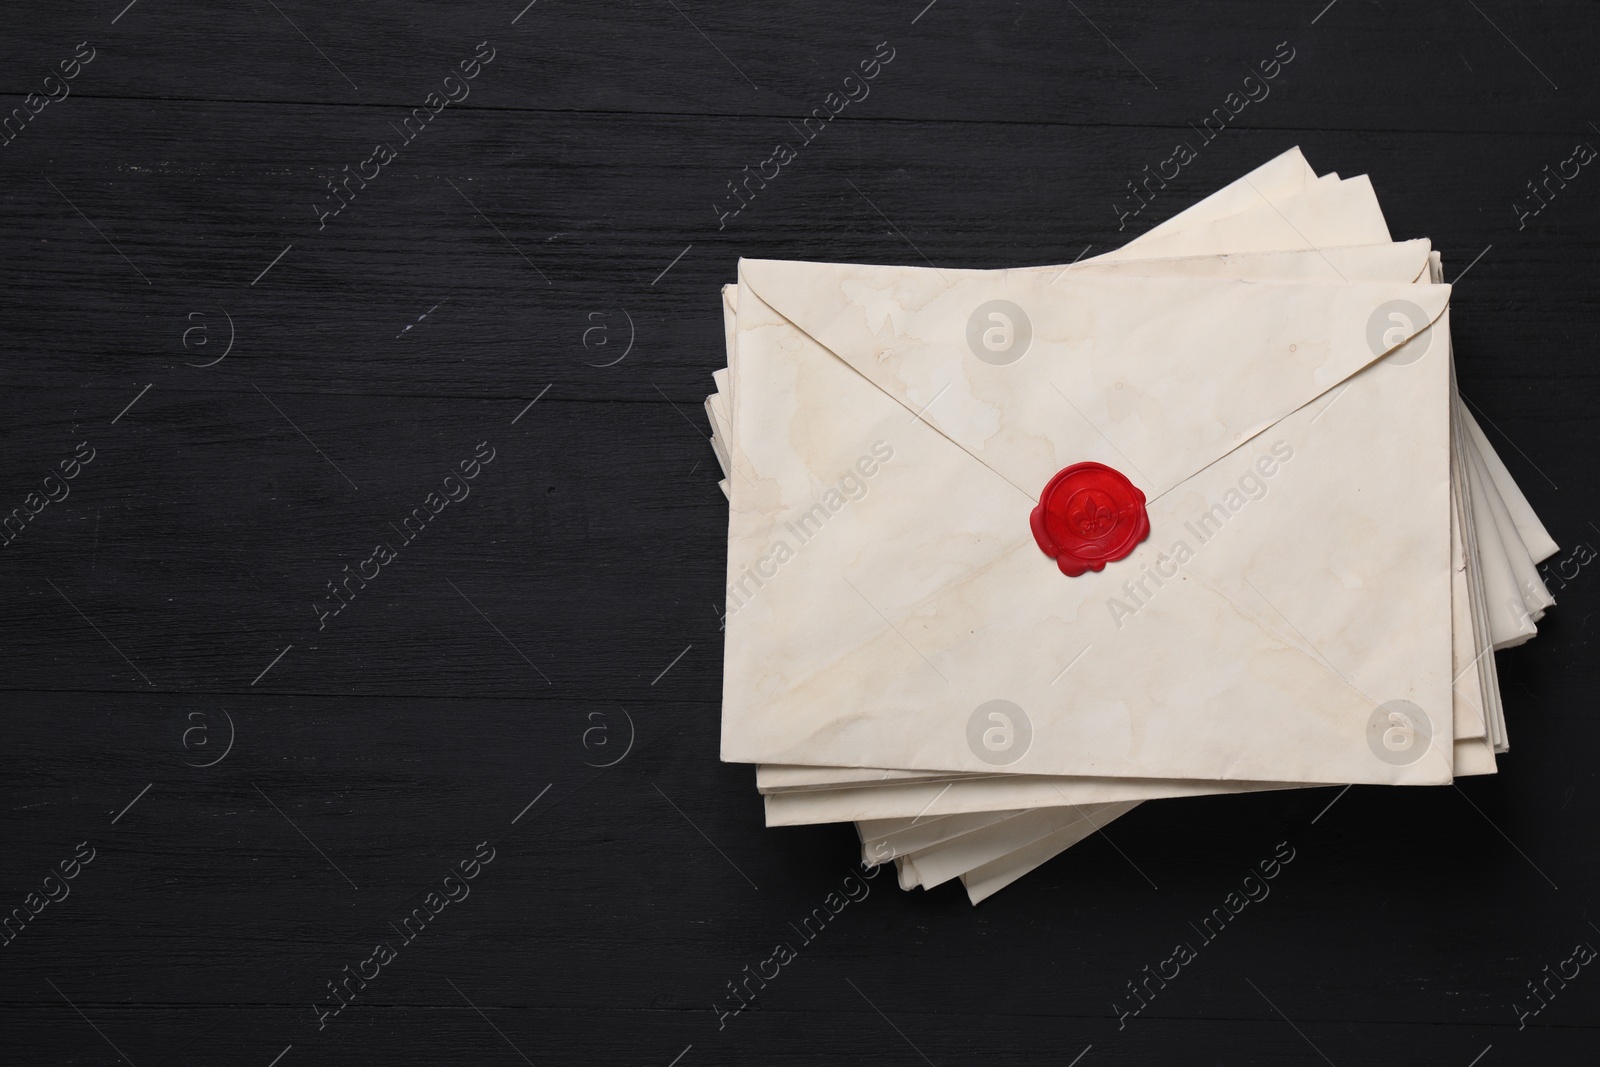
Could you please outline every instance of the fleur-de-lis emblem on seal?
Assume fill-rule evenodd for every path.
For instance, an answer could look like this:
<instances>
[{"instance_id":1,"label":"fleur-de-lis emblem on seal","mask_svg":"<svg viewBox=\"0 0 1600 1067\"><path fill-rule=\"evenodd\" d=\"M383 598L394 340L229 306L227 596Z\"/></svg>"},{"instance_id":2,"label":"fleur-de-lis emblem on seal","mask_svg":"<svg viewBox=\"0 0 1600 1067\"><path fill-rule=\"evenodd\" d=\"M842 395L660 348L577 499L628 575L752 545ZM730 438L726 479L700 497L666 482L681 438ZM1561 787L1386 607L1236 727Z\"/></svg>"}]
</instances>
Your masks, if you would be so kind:
<instances>
[{"instance_id":1,"label":"fleur-de-lis emblem on seal","mask_svg":"<svg viewBox=\"0 0 1600 1067\"><path fill-rule=\"evenodd\" d=\"M1086 538L1098 538L1114 524L1115 514L1109 503L1102 497L1092 492L1082 494L1082 502L1070 516L1077 533Z\"/></svg>"}]
</instances>

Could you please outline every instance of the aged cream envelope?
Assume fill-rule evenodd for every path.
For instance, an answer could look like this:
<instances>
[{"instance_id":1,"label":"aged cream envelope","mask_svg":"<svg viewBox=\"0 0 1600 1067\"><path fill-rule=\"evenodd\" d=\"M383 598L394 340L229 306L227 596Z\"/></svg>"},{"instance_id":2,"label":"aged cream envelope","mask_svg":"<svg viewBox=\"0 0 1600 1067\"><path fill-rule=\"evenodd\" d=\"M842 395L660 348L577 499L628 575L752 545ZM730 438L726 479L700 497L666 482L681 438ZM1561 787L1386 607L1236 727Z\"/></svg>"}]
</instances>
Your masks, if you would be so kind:
<instances>
[{"instance_id":1,"label":"aged cream envelope","mask_svg":"<svg viewBox=\"0 0 1600 1067\"><path fill-rule=\"evenodd\" d=\"M1387 699L1449 713L1449 602L1447 366L1442 351L1407 361L1406 376L1356 374L1385 353L1369 341L1369 324L1387 303L1406 299L1436 319L1447 301L1447 286L1213 281L1209 279L967 272L748 261L742 263L733 433L755 477L733 481L730 578L771 573L759 596L730 614L723 756L732 760L981 771L986 765L967 741L968 714L995 698L1037 708L1027 750L1007 768L1012 773L1248 780L1428 782L1448 780L1448 757L1395 765L1372 754L1366 722ZM1150 500L1152 536L1127 563L1066 581L1049 571L1021 520L1054 470L1082 459L1118 465ZM1033 358L995 366L958 341L984 304L1031 308ZM822 527L813 491L861 465L850 453L876 446L905 460L881 459L880 488ZM1286 504L1257 508L1257 533L1215 536L1239 491L1298 454L1307 458L1278 484ZM1407 606L1376 623L1357 577L1403 595ZM1150 565L1164 573L1187 529L1195 562L1152 597ZM1307 405L1347 380L1353 396L1317 426ZM1336 500L1352 475L1375 480L1353 508ZM946 731L915 730L929 707L941 707ZM1367 538L1359 523L1390 527L1391 537ZM804 551L774 552L786 531ZM1077 659L1099 637L1107 653ZM1050 689L1071 668L1071 687Z\"/></svg>"},{"instance_id":2,"label":"aged cream envelope","mask_svg":"<svg viewBox=\"0 0 1600 1067\"><path fill-rule=\"evenodd\" d=\"M1138 262L1096 263L1086 268L1109 273L1192 273L1215 277L1311 278L1341 276L1356 280L1414 280L1428 272L1428 250L1426 240L1397 244L1286 253L1260 253ZM848 783L859 779L854 768L803 768L764 766L758 769L758 788L763 792L776 792L788 788L811 788ZM869 772L874 781L927 780L937 777L929 772L898 771ZM1463 731L1458 723L1457 736L1481 736L1482 732Z\"/></svg>"},{"instance_id":3,"label":"aged cream envelope","mask_svg":"<svg viewBox=\"0 0 1600 1067\"><path fill-rule=\"evenodd\" d=\"M1169 271L1178 272L1206 272L1216 276L1272 276L1275 272L1286 277L1393 277L1401 259L1407 260L1403 277L1410 279L1426 269L1426 241L1403 245L1281 255L1208 257L1151 264L1110 263L1105 260L1128 255L1127 248L1073 269ZM1274 221L1286 217L1274 206L1262 203L1263 195L1281 197L1304 188L1313 175L1297 150L1291 150L1179 215L1133 244L1144 244L1173 231L1181 223L1215 222L1227 212L1214 206L1226 204L1233 210L1271 208ZM1354 225L1343 219L1342 232L1387 240L1380 214L1376 223L1367 222ZM1218 239L1249 247L1264 243L1259 234L1241 232L1235 223L1232 231ZM1326 206L1298 209L1312 214L1311 227L1327 223L1330 213ZM1362 184L1366 200L1376 211L1369 185ZM917 777L919 772L895 771L889 777ZM1390 262L1374 261L1374 255L1387 256ZM718 378L719 389L726 387L726 379ZM1350 262L1349 253L1362 257ZM827 769L816 768L815 773L826 774Z\"/></svg>"}]
</instances>

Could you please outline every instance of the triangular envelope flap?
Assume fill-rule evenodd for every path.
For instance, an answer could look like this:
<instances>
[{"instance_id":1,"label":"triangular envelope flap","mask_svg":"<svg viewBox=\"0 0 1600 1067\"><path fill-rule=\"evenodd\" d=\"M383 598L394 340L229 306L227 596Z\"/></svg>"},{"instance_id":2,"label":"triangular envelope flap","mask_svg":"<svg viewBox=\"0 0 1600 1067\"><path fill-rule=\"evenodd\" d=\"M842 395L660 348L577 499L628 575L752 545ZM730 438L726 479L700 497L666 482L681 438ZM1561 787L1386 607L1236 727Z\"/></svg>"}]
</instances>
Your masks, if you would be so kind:
<instances>
[{"instance_id":1,"label":"triangular envelope flap","mask_svg":"<svg viewBox=\"0 0 1600 1067\"><path fill-rule=\"evenodd\" d=\"M741 259L741 276L771 307L930 425L1035 499L1050 477L1070 464L1094 459L1117 468L1150 496L1159 495L1427 328L1448 305L1449 286L1388 283L1250 282L1202 278L1099 276L1074 272L1053 280L1044 272L967 271Z\"/></svg>"}]
</instances>

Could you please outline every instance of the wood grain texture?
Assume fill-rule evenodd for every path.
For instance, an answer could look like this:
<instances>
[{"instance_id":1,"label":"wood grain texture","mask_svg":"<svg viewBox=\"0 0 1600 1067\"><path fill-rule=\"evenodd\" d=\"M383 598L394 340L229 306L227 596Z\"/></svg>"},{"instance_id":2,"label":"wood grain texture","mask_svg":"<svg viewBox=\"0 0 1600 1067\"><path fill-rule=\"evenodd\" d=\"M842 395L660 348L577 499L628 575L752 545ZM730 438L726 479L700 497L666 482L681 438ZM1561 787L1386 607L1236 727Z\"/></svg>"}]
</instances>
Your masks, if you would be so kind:
<instances>
[{"instance_id":1,"label":"wood grain texture","mask_svg":"<svg viewBox=\"0 0 1600 1067\"><path fill-rule=\"evenodd\" d=\"M725 508L698 404L724 360L717 292L743 256L998 267L1061 262L1114 247L1295 143L1319 169L1371 174L1396 237L1430 236L1447 260L1460 384L1563 550L1599 540L1595 344L1600 176L1585 169L1524 220L1528 184L1600 134L1592 70L1600 19L1588 3L1095 5L715 5L707 3L138 3L21 5L0 34L0 119L88 40L96 57L0 150L0 516L86 441L95 459L0 552L1 916L87 841L95 859L0 948L0 1062L38 1064L676 1063L1447 1064L1583 1063L1596 1057L1600 977L1583 970L1520 1029L1514 1004L1596 928L1595 564L1566 580L1536 642L1498 657L1514 747L1497 777L1429 791L1317 790L1148 804L975 910L955 887L904 895L883 877L808 942L795 929L852 870L858 844L846 826L765 830L749 769L717 761ZM1281 841L1295 861L1135 1017L1114 1008ZM895 52L871 85L733 218L727 190L885 40ZM1283 41L1295 57L1213 141L1194 130ZM397 128L483 40L495 59L409 143ZM396 925L485 841L496 857L409 942ZM495 458L409 542L396 526L485 442ZM1118 224L1129 185L1186 139L1201 150L1144 210ZM719 1019L731 992L783 940L799 952L744 1013ZM380 542L397 555L331 619L313 606ZM326 188L381 142L399 151L335 218ZM397 954L338 1016L328 987L382 942Z\"/></svg>"}]
</instances>

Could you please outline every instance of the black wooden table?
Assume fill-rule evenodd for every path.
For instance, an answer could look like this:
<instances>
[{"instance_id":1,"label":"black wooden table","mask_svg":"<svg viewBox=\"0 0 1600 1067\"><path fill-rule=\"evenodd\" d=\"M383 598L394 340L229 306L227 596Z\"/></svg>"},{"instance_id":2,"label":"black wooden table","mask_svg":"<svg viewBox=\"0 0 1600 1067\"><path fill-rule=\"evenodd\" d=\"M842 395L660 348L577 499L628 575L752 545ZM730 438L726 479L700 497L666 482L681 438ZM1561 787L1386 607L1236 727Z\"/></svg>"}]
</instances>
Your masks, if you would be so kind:
<instances>
[{"instance_id":1,"label":"black wooden table","mask_svg":"<svg viewBox=\"0 0 1600 1067\"><path fill-rule=\"evenodd\" d=\"M1594 366L1600 173L1565 162L1600 138L1594 78L1600 11L1576 2L1089 4L712 5L698 0L307 4L295 1L10 4L0 34L3 80L0 477L0 678L4 746L0 1062L7 1064L700 1064L1595 1063L1600 974L1571 960L1579 944L1600 945L1595 627L1600 565L1572 555L1599 541ZM725 506L699 405L724 357L718 294L740 255L984 267L1053 263L1112 248L1295 143L1319 169L1371 174L1397 237L1430 236L1446 258L1461 386L1564 551L1539 639L1499 658L1514 748L1497 776L1434 790L1326 789L1149 804L975 910L955 885L907 895L882 878L809 941L794 930L855 867L849 827L765 830L750 769L717 761ZM1295 858L1254 902L1133 1016L1131 992L1260 861L1285 848ZM783 942L797 954L739 1015L731 992ZM1175 177L1137 201L1129 185L1171 168L1178 141L1194 149Z\"/></svg>"}]
</instances>

